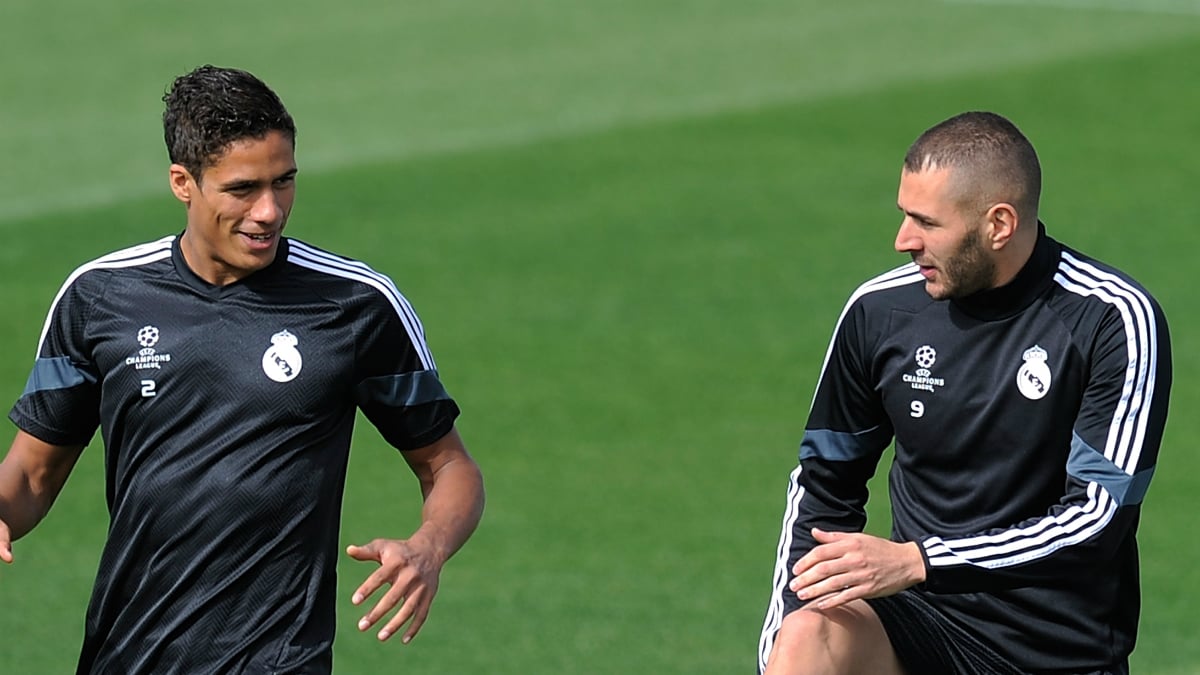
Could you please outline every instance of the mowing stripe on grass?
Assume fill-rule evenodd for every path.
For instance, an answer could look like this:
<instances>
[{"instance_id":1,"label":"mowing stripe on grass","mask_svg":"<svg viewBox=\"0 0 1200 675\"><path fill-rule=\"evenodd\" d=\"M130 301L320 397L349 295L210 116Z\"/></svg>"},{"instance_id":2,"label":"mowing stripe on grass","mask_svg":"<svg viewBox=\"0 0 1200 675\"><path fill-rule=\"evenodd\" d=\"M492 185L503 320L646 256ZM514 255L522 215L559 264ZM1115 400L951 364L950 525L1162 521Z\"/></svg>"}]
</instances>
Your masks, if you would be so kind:
<instances>
[{"instance_id":1,"label":"mowing stripe on grass","mask_svg":"<svg viewBox=\"0 0 1200 675\"><path fill-rule=\"evenodd\" d=\"M220 59L261 72L279 89L302 123L303 175L369 163L392 162L585 135L617 128L825 99L1135 49L1192 34L1200 27L1150 14L1101 16L1082 27L1073 15L1041 12L1036 5L981 17L982 8L929 1L898 5L863 0L833 5L817 2L781 3L759 0L728 10L720 3L699 3L692 13L675 13L653 3L619 3L613 9L559 9L543 1L496 16L517 32L506 40L480 27L477 15L487 4L467 2L418 33L421 18L404 11L379 17L408 37L403 50L383 53L380 61L362 59L363 44L379 37L375 26L348 24L321 35L323 59L304 51L284 65L217 44L197 46L175 59L184 63ZM87 28L86 13L71 25L74 51L47 51L65 65L45 62L43 79L24 70L0 69L0 88L19 93L0 101L0 155L23 159L0 168L0 232L24 218L105 206L166 193L162 188L161 146L155 142L153 92L163 69L130 71L138 86L83 76L73 67L72 54L111 53L128 64L143 64L159 53L159 41L123 41L118 45ZM203 24L164 22L135 6L95 19L142 21L138 35L160 35L165 43L175 32L204 33ZM37 15L32 14L30 34L8 48L37 64L44 48ZM289 41L300 28L286 26L255 39L265 53ZM977 49L977 45L1005 27L1016 40L1001 50ZM910 36L931 30L939 37L914 44ZM1037 17L1037 31L1022 30ZM70 94L82 86L85 99Z\"/></svg>"},{"instance_id":2,"label":"mowing stripe on grass","mask_svg":"<svg viewBox=\"0 0 1200 675\"><path fill-rule=\"evenodd\" d=\"M1200 3L1193 0L942 0L948 4L1001 5L1081 10L1085 11L1126 12L1191 16L1200 16Z\"/></svg>"}]
</instances>

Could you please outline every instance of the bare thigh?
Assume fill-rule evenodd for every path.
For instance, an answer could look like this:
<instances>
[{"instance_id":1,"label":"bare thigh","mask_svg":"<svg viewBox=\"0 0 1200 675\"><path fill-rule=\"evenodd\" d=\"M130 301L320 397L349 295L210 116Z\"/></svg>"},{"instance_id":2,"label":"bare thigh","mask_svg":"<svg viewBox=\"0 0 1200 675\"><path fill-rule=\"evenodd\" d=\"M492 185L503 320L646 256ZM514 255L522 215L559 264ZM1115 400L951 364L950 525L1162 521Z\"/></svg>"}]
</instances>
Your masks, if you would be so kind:
<instances>
[{"instance_id":1,"label":"bare thigh","mask_svg":"<svg viewBox=\"0 0 1200 675\"><path fill-rule=\"evenodd\" d=\"M775 639L765 675L905 675L876 612L865 602L858 600L830 610L800 609L792 612L785 618Z\"/></svg>"}]
</instances>

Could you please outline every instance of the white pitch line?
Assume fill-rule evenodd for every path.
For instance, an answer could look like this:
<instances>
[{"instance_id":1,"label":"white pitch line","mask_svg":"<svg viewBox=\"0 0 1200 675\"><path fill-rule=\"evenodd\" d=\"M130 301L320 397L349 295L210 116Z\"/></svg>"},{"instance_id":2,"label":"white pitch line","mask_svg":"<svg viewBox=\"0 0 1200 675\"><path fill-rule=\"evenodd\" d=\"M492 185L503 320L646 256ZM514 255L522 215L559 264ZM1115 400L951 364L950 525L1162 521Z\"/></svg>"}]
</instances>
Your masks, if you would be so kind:
<instances>
[{"instance_id":1,"label":"white pitch line","mask_svg":"<svg viewBox=\"0 0 1200 675\"><path fill-rule=\"evenodd\" d=\"M1069 9L1087 11L1124 12L1163 15L1200 16L1200 0L942 0L945 4L1021 6L1054 9Z\"/></svg>"}]
</instances>

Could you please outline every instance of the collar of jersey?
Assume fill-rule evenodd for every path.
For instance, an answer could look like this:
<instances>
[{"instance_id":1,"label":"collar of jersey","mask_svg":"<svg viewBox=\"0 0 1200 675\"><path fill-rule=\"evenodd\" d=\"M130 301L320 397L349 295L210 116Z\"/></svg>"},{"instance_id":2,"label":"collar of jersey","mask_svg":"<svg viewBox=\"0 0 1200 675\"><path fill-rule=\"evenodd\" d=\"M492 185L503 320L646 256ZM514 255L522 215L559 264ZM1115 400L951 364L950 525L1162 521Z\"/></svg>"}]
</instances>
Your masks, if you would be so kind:
<instances>
[{"instance_id":1,"label":"collar of jersey","mask_svg":"<svg viewBox=\"0 0 1200 675\"><path fill-rule=\"evenodd\" d=\"M1061 251L1058 243L1047 235L1044 224L1039 221L1037 242L1030 258L1010 283L998 288L983 291L952 301L954 306L970 316L983 320L1000 320L1017 314L1026 308L1047 289L1052 282Z\"/></svg>"},{"instance_id":2,"label":"collar of jersey","mask_svg":"<svg viewBox=\"0 0 1200 675\"><path fill-rule=\"evenodd\" d=\"M223 286L218 286L211 284L198 276L187 264L182 253L181 246L182 233L172 241L172 259L176 270L181 279L190 286L203 294L218 297L222 297L242 292L244 289L251 288L257 283L272 277L287 264L288 252L288 239L281 236L275 258L270 265L236 282Z\"/></svg>"}]
</instances>

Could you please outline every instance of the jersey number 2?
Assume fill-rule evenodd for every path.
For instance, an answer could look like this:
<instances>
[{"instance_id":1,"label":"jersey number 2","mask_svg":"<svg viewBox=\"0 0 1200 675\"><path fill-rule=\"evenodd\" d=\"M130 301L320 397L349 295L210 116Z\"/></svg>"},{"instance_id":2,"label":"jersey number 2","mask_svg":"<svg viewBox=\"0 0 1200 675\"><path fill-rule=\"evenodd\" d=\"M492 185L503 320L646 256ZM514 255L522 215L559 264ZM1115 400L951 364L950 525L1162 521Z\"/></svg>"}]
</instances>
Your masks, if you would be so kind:
<instances>
[{"instance_id":1,"label":"jersey number 2","mask_svg":"<svg viewBox=\"0 0 1200 675\"><path fill-rule=\"evenodd\" d=\"M153 380L141 380L141 393L142 397L152 397L156 395L156 382Z\"/></svg>"}]
</instances>

